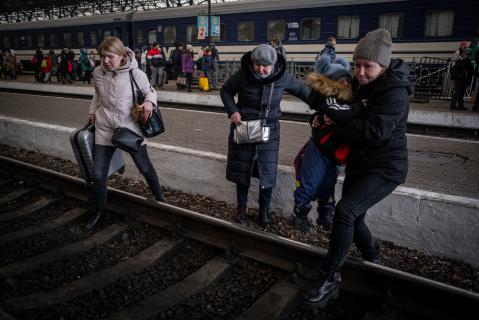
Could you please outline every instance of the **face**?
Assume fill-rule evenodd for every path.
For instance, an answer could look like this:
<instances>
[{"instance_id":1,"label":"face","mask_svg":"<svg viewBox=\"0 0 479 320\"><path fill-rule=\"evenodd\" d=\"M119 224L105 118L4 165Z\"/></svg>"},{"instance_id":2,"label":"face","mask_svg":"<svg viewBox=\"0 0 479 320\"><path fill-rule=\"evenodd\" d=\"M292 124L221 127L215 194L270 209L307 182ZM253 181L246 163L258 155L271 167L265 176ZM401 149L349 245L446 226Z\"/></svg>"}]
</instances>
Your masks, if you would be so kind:
<instances>
[{"instance_id":1,"label":"face","mask_svg":"<svg viewBox=\"0 0 479 320\"><path fill-rule=\"evenodd\" d=\"M105 51L100 54L103 64L107 70L113 70L117 69L121 67L121 63L123 58L123 56L111 52Z\"/></svg>"},{"instance_id":2,"label":"face","mask_svg":"<svg viewBox=\"0 0 479 320\"><path fill-rule=\"evenodd\" d=\"M266 66L268 65L264 65L253 63L253 71L262 76L266 76L270 74L271 74L273 66L272 65Z\"/></svg>"},{"instance_id":3,"label":"face","mask_svg":"<svg viewBox=\"0 0 479 320\"><path fill-rule=\"evenodd\" d=\"M371 60L363 59L358 58L354 60L354 76L358 81L360 85L366 85L373 81L377 78L387 69L376 62Z\"/></svg>"},{"instance_id":4,"label":"face","mask_svg":"<svg viewBox=\"0 0 479 320\"><path fill-rule=\"evenodd\" d=\"M346 76L344 76L342 77L337 80L339 83L348 87L351 87L351 78Z\"/></svg>"}]
</instances>

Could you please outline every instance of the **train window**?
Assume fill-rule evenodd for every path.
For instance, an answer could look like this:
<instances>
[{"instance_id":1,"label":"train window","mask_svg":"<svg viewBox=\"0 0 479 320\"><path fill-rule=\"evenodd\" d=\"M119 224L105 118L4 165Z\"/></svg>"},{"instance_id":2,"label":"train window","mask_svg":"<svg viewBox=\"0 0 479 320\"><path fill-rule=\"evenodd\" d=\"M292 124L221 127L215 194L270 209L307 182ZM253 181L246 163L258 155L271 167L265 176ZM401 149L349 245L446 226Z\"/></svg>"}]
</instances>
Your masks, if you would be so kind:
<instances>
[{"instance_id":1,"label":"train window","mask_svg":"<svg viewBox=\"0 0 479 320\"><path fill-rule=\"evenodd\" d=\"M4 36L3 39L2 44L3 42L3 48L10 48L10 43L9 38L8 36Z\"/></svg>"},{"instance_id":2,"label":"train window","mask_svg":"<svg viewBox=\"0 0 479 320\"><path fill-rule=\"evenodd\" d=\"M425 21L425 29L424 36L435 37L449 36L453 34L454 12L449 10L442 10L438 11L432 11L426 12Z\"/></svg>"},{"instance_id":3,"label":"train window","mask_svg":"<svg viewBox=\"0 0 479 320\"><path fill-rule=\"evenodd\" d=\"M174 26L166 26L164 29L164 44L174 44L176 40L176 27Z\"/></svg>"},{"instance_id":4,"label":"train window","mask_svg":"<svg viewBox=\"0 0 479 320\"><path fill-rule=\"evenodd\" d=\"M213 36L211 37L211 41L216 42L220 42L225 41L226 33L226 28L225 24L221 23L220 24L220 36Z\"/></svg>"},{"instance_id":5,"label":"train window","mask_svg":"<svg viewBox=\"0 0 479 320\"><path fill-rule=\"evenodd\" d=\"M378 27L384 29L388 30L393 38L401 38L403 35L403 21L404 21L402 13L390 13L386 14L382 14L379 16Z\"/></svg>"},{"instance_id":6,"label":"train window","mask_svg":"<svg viewBox=\"0 0 479 320\"><path fill-rule=\"evenodd\" d=\"M301 22L301 40L316 40L320 39L320 32L321 20L318 18L313 18L311 19L303 19Z\"/></svg>"},{"instance_id":7,"label":"train window","mask_svg":"<svg viewBox=\"0 0 479 320\"><path fill-rule=\"evenodd\" d=\"M105 30L103 33L103 35L104 39L111 36L111 31L109 30Z\"/></svg>"},{"instance_id":8,"label":"train window","mask_svg":"<svg viewBox=\"0 0 479 320\"><path fill-rule=\"evenodd\" d=\"M238 22L237 29L237 37L238 41L253 41L254 39L254 22L252 21L244 21L242 22Z\"/></svg>"},{"instance_id":9,"label":"train window","mask_svg":"<svg viewBox=\"0 0 479 320\"><path fill-rule=\"evenodd\" d=\"M84 37L84 33L82 32L78 32L77 35L77 47L79 48L83 48L85 46Z\"/></svg>"},{"instance_id":10,"label":"train window","mask_svg":"<svg viewBox=\"0 0 479 320\"><path fill-rule=\"evenodd\" d=\"M337 30L338 28L337 34L338 38L349 39L353 39L358 37L359 35L359 29L360 17L358 16L338 16L337 25Z\"/></svg>"},{"instance_id":11,"label":"train window","mask_svg":"<svg viewBox=\"0 0 479 320\"><path fill-rule=\"evenodd\" d=\"M26 35L21 35L19 39L19 44L21 48L32 48L32 36L30 35L24 36ZM18 47L18 46L19 45L15 46Z\"/></svg>"},{"instance_id":12,"label":"train window","mask_svg":"<svg viewBox=\"0 0 479 320\"><path fill-rule=\"evenodd\" d=\"M91 46L96 46L97 44L97 35L96 31L92 31L91 30L90 35Z\"/></svg>"},{"instance_id":13,"label":"train window","mask_svg":"<svg viewBox=\"0 0 479 320\"><path fill-rule=\"evenodd\" d=\"M37 39L37 46L42 48L45 47L45 38L44 34L38 34Z\"/></svg>"},{"instance_id":14,"label":"train window","mask_svg":"<svg viewBox=\"0 0 479 320\"><path fill-rule=\"evenodd\" d=\"M137 30L137 36L136 41L137 45L143 45L144 43L143 30Z\"/></svg>"},{"instance_id":15,"label":"train window","mask_svg":"<svg viewBox=\"0 0 479 320\"><path fill-rule=\"evenodd\" d=\"M269 20L267 24L267 39L270 40L274 38L281 40L281 41L285 39L285 30L286 24L285 20Z\"/></svg>"},{"instance_id":16,"label":"train window","mask_svg":"<svg viewBox=\"0 0 479 320\"><path fill-rule=\"evenodd\" d=\"M157 33L156 29L150 29L148 32L148 44L152 44L153 42L157 42Z\"/></svg>"},{"instance_id":17,"label":"train window","mask_svg":"<svg viewBox=\"0 0 479 320\"><path fill-rule=\"evenodd\" d=\"M198 42L198 28L196 24L192 25L187 25L186 28L186 41L187 43L191 43Z\"/></svg>"},{"instance_id":18,"label":"train window","mask_svg":"<svg viewBox=\"0 0 479 320\"><path fill-rule=\"evenodd\" d=\"M55 48L58 47L57 35L55 34L50 34L49 39L49 44L51 48Z\"/></svg>"},{"instance_id":19,"label":"train window","mask_svg":"<svg viewBox=\"0 0 479 320\"><path fill-rule=\"evenodd\" d=\"M66 47L70 48L72 45L72 37L70 32L65 32L64 35L64 47Z\"/></svg>"}]
</instances>

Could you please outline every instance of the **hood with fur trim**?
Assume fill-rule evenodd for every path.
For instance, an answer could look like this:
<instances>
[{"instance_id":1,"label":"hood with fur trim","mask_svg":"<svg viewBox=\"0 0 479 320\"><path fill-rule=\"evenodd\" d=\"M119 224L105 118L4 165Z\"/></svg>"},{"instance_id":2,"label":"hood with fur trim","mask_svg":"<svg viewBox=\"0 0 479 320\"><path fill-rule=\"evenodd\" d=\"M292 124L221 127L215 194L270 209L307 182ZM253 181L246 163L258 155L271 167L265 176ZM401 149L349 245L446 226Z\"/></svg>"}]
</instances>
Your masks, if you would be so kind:
<instances>
[{"instance_id":1,"label":"hood with fur trim","mask_svg":"<svg viewBox=\"0 0 479 320\"><path fill-rule=\"evenodd\" d=\"M335 97L339 99L344 102L351 102L353 98L352 90L352 86L347 86L334 80L330 79L324 75L316 72L313 72L308 75L307 80L307 84L311 87L312 91L323 96L328 97Z\"/></svg>"}]
</instances>

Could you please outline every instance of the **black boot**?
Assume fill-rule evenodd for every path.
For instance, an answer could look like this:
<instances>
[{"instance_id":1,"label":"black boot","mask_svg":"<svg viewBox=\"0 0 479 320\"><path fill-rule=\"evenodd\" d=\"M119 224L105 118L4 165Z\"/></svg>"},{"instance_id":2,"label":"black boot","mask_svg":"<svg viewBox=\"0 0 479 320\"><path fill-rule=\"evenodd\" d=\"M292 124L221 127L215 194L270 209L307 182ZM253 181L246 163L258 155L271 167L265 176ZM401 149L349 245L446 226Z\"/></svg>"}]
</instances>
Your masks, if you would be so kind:
<instances>
[{"instance_id":1,"label":"black boot","mask_svg":"<svg viewBox=\"0 0 479 320\"><path fill-rule=\"evenodd\" d=\"M159 202L166 203L166 201L164 197L164 194L161 190L160 193L154 196L154 199Z\"/></svg>"},{"instance_id":2,"label":"black boot","mask_svg":"<svg viewBox=\"0 0 479 320\"><path fill-rule=\"evenodd\" d=\"M318 285L314 287L304 295L303 294L302 301L303 305L310 308L320 308L324 307L331 298L336 298L338 295L341 278L339 271L333 271L324 274L319 281Z\"/></svg>"},{"instance_id":3,"label":"black boot","mask_svg":"<svg viewBox=\"0 0 479 320\"><path fill-rule=\"evenodd\" d=\"M379 264L380 262L379 248L377 244L374 244L368 248L361 248L359 245L358 248L361 253L362 258L366 261L373 262L371 263Z\"/></svg>"},{"instance_id":4,"label":"black boot","mask_svg":"<svg viewBox=\"0 0 479 320\"><path fill-rule=\"evenodd\" d=\"M335 207L335 201L331 201L333 202L323 203L318 203L317 211L318 213L318 217L316 221L317 225L322 227L324 230L329 231L332 229L333 217L333 215Z\"/></svg>"},{"instance_id":5,"label":"black boot","mask_svg":"<svg viewBox=\"0 0 479 320\"><path fill-rule=\"evenodd\" d=\"M98 227L99 226L104 222L105 218L105 210L103 210L99 209L101 210L97 210L95 214L89 221L86 226L87 229L92 230Z\"/></svg>"},{"instance_id":6,"label":"black boot","mask_svg":"<svg viewBox=\"0 0 479 320\"><path fill-rule=\"evenodd\" d=\"M237 209L236 222L239 224L243 225L245 224L246 216L246 210L247 210L246 206L238 206Z\"/></svg>"},{"instance_id":7,"label":"black boot","mask_svg":"<svg viewBox=\"0 0 479 320\"><path fill-rule=\"evenodd\" d=\"M269 208L260 208L259 211L259 223L261 227L265 227L271 223L272 222L271 219L269 211Z\"/></svg>"},{"instance_id":8,"label":"black boot","mask_svg":"<svg viewBox=\"0 0 479 320\"><path fill-rule=\"evenodd\" d=\"M296 202L294 207L293 212L290 218L290 222L294 225L295 228L303 232L307 233L311 231L313 227L311 223L308 218L308 213L309 213L311 209L311 205L305 207L300 205Z\"/></svg>"}]
</instances>

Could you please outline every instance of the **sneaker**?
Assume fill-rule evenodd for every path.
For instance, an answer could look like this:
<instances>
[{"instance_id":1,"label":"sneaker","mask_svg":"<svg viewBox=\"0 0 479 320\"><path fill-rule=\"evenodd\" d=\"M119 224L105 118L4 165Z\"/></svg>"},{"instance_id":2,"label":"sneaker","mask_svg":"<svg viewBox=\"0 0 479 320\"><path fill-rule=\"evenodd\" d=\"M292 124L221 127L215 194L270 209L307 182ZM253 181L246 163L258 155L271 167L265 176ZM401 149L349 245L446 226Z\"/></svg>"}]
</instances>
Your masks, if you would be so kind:
<instances>
[{"instance_id":1,"label":"sneaker","mask_svg":"<svg viewBox=\"0 0 479 320\"><path fill-rule=\"evenodd\" d=\"M332 271L332 272L325 274L319 281L318 285L314 287L302 297L302 304L309 308L323 308L327 304L330 299L336 298L339 294L339 288L341 280L341 276L339 271Z\"/></svg>"}]
</instances>

